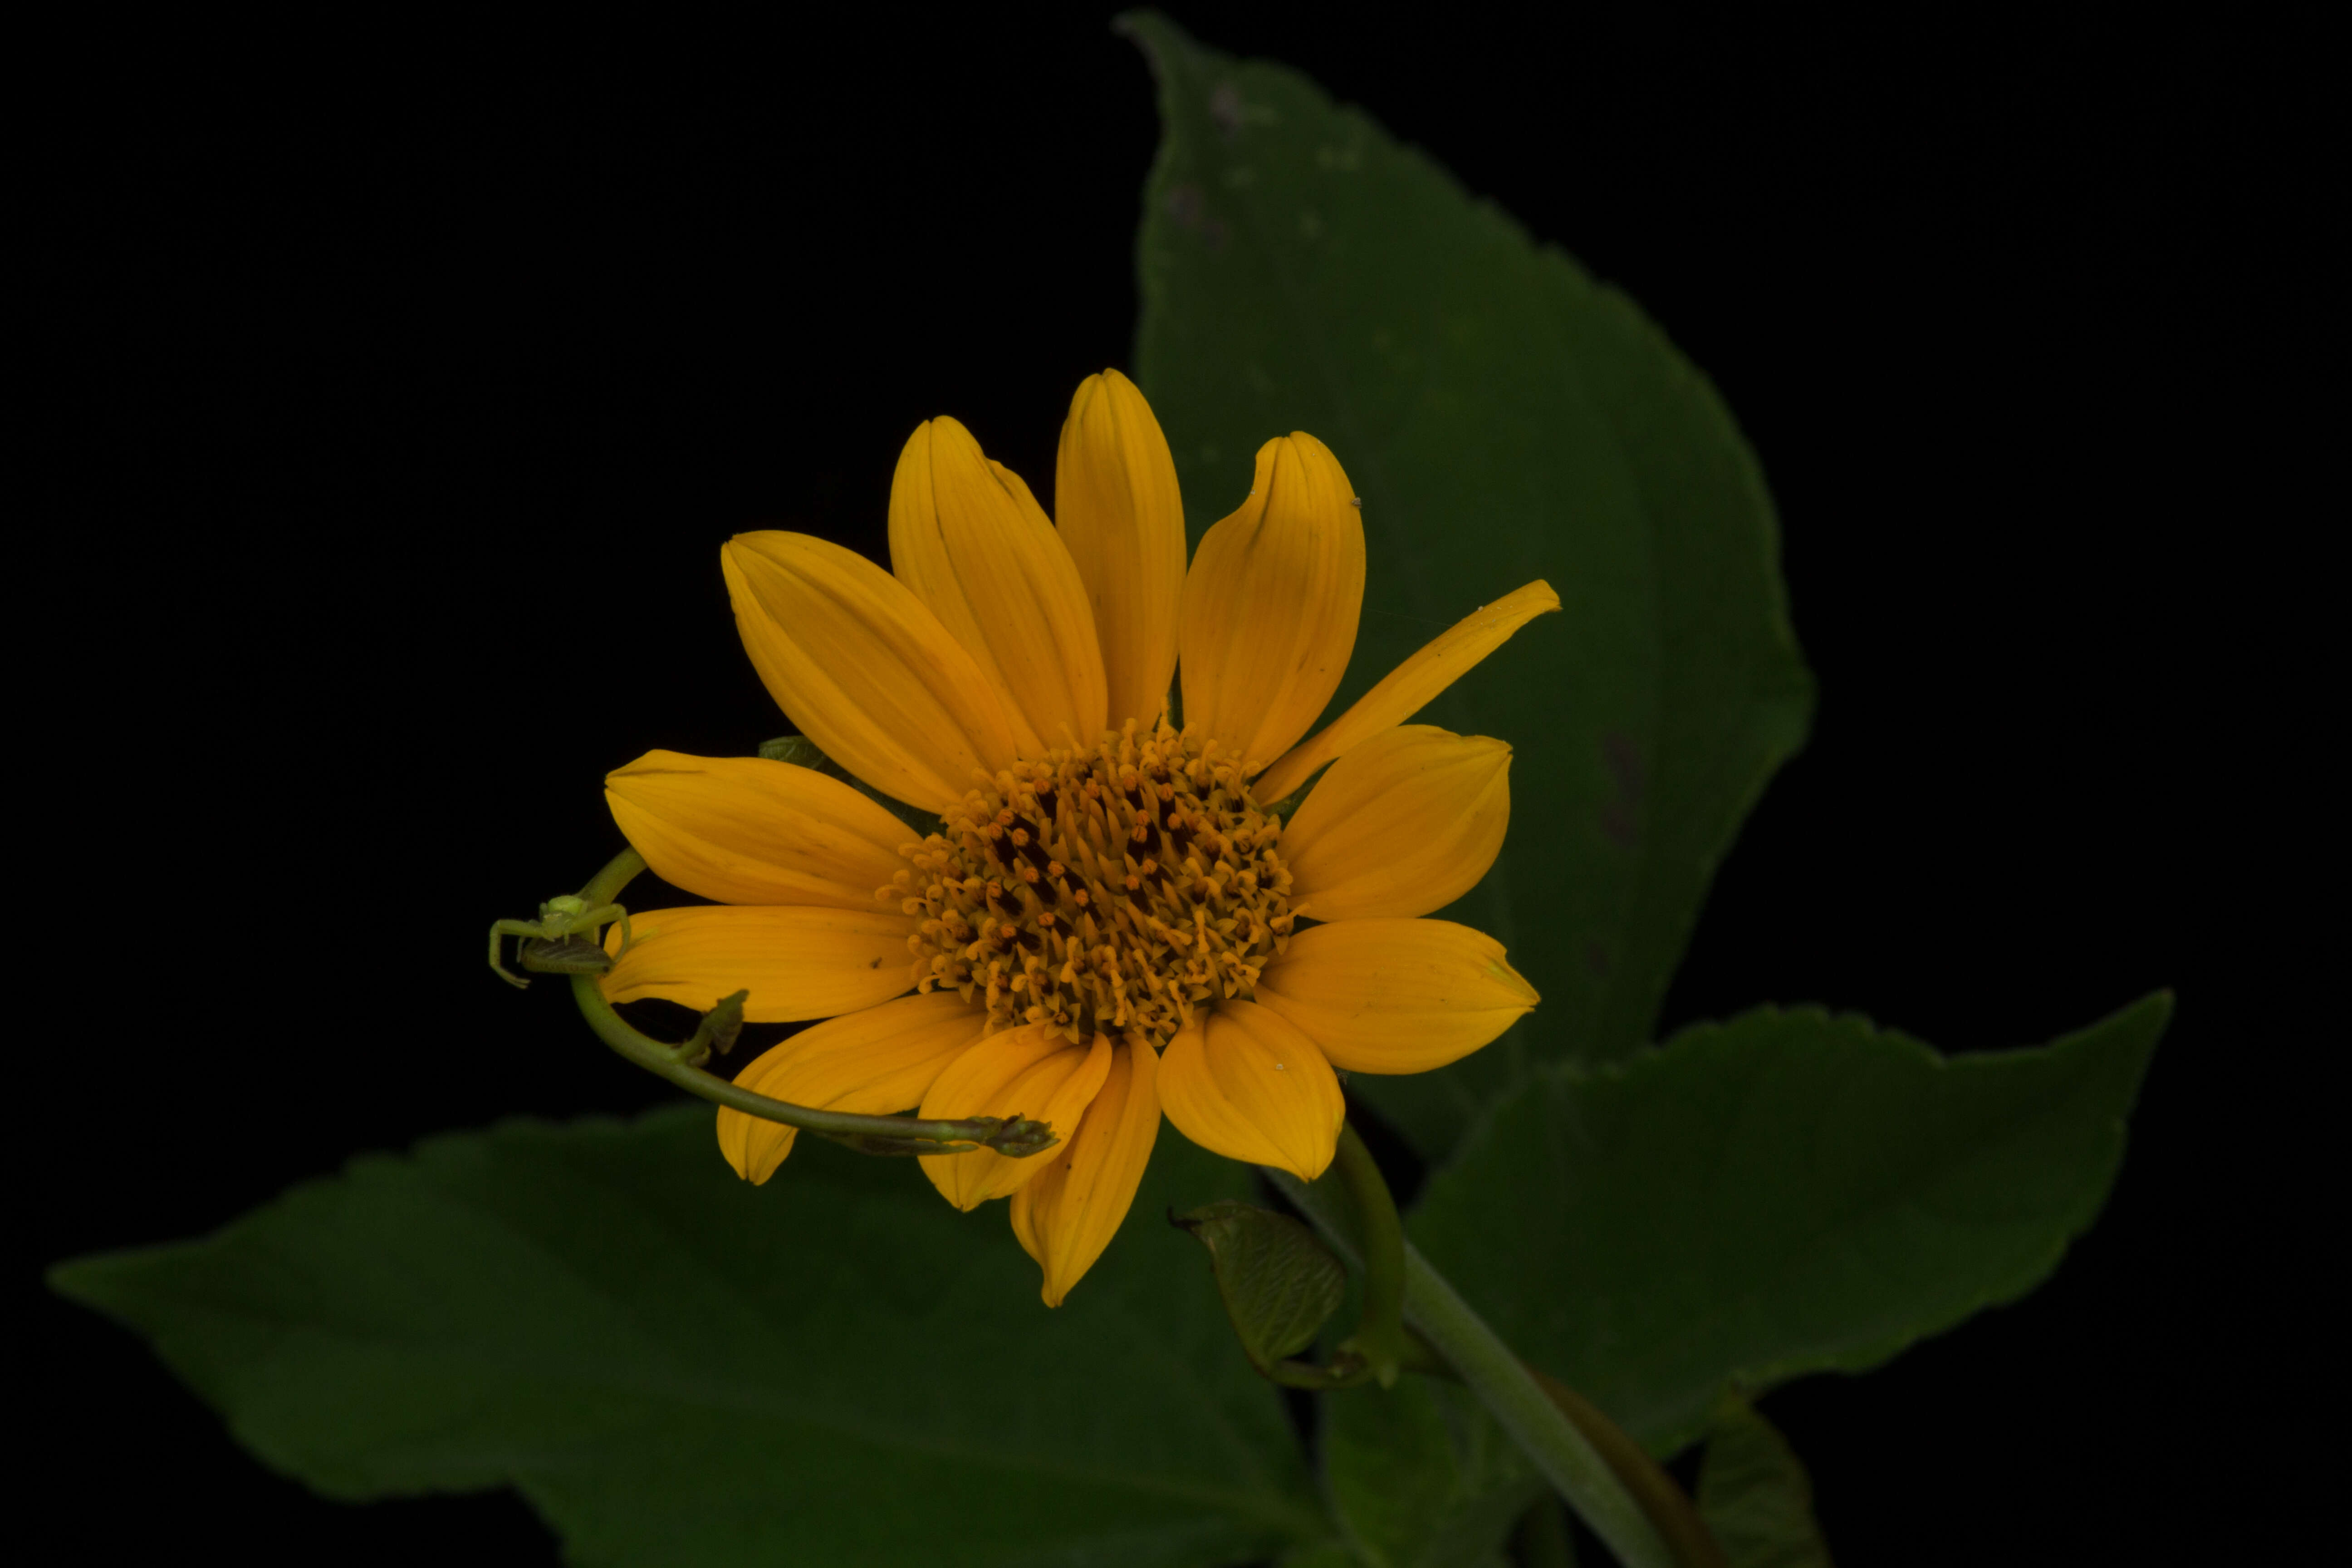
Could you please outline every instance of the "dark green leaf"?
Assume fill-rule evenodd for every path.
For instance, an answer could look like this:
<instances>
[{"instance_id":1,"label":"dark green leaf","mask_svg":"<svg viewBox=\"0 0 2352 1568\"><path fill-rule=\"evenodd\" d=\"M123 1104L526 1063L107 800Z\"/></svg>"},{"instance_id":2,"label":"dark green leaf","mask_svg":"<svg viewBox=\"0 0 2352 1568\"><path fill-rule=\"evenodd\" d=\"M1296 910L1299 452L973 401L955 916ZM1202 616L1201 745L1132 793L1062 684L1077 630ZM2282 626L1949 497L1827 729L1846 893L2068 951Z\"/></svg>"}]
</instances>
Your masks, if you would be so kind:
<instances>
[{"instance_id":1,"label":"dark green leaf","mask_svg":"<svg viewBox=\"0 0 2352 1568\"><path fill-rule=\"evenodd\" d=\"M563 1536L573 1560L606 1563L1222 1564L1328 1535L1275 1392L1242 1363L1190 1247L1155 1224L1130 1224L1060 1311L1040 1304L1036 1269L1009 1235L1000 1205L960 1215L911 1169L807 1140L765 1188L738 1183L715 1150L707 1108L657 1111L635 1123L520 1124L425 1142L410 1157L367 1156L199 1242L83 1259L54 1270L55 1287L135 1328L266 1462L338 1499L517 1485ZM1143 1216L1247 1182L1240 1169L1164 1136L1137 1203Z\"/></svg>"},{"instance_id":2,"label":"dark green leaf","mask_svg":"<svg viewBox=\"0 0 2352 1568\"><path fill-rule=\"evenodd\" d=\"M1339 107L1297 72L1205 50L1162 16L1129 18L1158 76L1165 136L1146 194L1137 369L1175 451L1193 539L1246 495L1257 446L1296 427L1325 438L1360 493L1370 548L1368 595L1355 654L1336 711L1432 636L1522 583L1542 576L1562 595L1564 614L1542 617L1424 711L1423 721L1504 738L1514 746L1514 820L1501 861L1450 914L1501 939L1545 1003L1513 1036L1443 1072L1354 1085L1428 1153L1438 1154L1531 1058L1618 1058L1643 1044L1716 864L1769 774L1802 741L1811 689L1786 617L1774 515L1755 460L1713 390L1635 307L1356 110Z\"/></svg>"},{"instance_id":3,"label":"dark green leaf","mask_svg":"<svg viewBox=\"0 0 2352 1568\"><path fill-rule=\"evenodd\" d=\"M1332 1540L1294 1549L1278 1560L1277 1568L1361 1568L1360 1560L1343 1542Z\"/></svg>"},{"instance_id":4,"label":"dark green leaf","mask_svg":"<svg viewBox=\"0 0 2352 1568\"><path fill-rule=\"evenodd\" d=\"M1556 1494L1539 1498L1522 1517L1512 1541L1519 1568L1578 1568L1578 1553L1564 1507Z\"/></svg>"},{"instance_id":5,"label":"dark green leaf","mask_svg":"<svg viewBox=\"0 0 2352 1568\"><path fill-rule=\"evenodd\" d=\"M764 759L780 761L818 772L845 782L887 810L920 837L940 830L940 817L884 794L841 766L805 736L793 735L770 740L760 744L758 754Z\"/></svg>"},{"instance_id":6,"label":"dark green leaf","mask_svg":"<svg viewBox=\"0 0 2352 1568\"><path fill-rule=\"evenodd\" d=\"M1714 1415L1704 1456L1697 1500L1703 1517L1726 1554L1729 1568L1832 1568L1832 1559L1813 1514L1811 1482L1801 1463L1780 1434L1742 1398L1726 1394Z\"/></svg>"},{"instance_id":7,"label":"dark green leaf","mask_svg":"<svg viewBox=\"0 0 2352 1568\"><path fill-rule=\"evenodd\" d=\"M1172 1217L1209 1250L1217 1285L1234 1329L1251 1363L1264 1373L1309 1346L1341 1301L1346 1287L1345 1268L1306 1226L1287 1216L1235 1200L1221 1200Z\"/></svg>"},{"instance_id":8,"label":"dark green leaf","mask_svg":"<svg viewBox=\"0 0 2352 1568\"><path fill-rule=\"evenodd\" d=\"M1372 1568L1474 1568L1493 1560L1520 1513L1544 1488L1540 1478L1471 1394L1456 1384L1408 1376L1389 1391L1369 1384L1326 1397L1322 1447L1330 1496L1363 1562Z\"/></svg>"},{"instance_id":9,"label":"dark green leaf","mask_svg":"<svg viewBox=\"0 0 2352 1568\"><path fill-rule=\"evenodd\" d=\"M1418 1246L1522 1356L1576 1388L1659 1454L1695 1439L1727 1384L1756 1392L1808 1371L1865 1369L1983 1308L2021 1296L2047 1275L2099 1210L2122 1160L2126 1118L2171 1003L2159 994L2044 1048L1943 1058L1915 1040L1816 1009L1754 1011L1727 1025L1695 1028L1620 1067L1549 1070L1501 1107L1453 1167L1434 1175L1409 1227Z\"/></svg>"}]
</instances>

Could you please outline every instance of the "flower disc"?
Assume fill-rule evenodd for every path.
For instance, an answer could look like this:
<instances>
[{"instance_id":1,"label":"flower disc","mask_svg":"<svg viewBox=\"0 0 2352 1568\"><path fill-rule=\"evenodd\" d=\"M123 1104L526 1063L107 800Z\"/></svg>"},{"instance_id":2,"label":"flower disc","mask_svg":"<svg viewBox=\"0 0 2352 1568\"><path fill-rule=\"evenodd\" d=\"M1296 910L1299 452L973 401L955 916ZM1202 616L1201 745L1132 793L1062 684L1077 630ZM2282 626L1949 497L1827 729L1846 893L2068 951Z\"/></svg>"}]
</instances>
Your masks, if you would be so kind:
<instances>
[{"instance_id":1,"label":"flower disc","mask_svg":"<svg viewBox=\"0 0 2352 1568\"><path fill-rule=\"evenodd\" d=\"M1264 965L1285 950L1292 929L1291 879L1276 851L1281 825L1255 805L1234 759L1217 745L1162 726L1139 739L1132 725L1087 750L1057 750L1000 773L943 819L944 831L902 851L913 865L883 891L920 920L912 946L919 991L949 986L989 1012L992 1028L1051 1023L1075 1042L1099 1030L1163 1047L1200 1005L1251 996Z\"/></svg>"}]
</instances>

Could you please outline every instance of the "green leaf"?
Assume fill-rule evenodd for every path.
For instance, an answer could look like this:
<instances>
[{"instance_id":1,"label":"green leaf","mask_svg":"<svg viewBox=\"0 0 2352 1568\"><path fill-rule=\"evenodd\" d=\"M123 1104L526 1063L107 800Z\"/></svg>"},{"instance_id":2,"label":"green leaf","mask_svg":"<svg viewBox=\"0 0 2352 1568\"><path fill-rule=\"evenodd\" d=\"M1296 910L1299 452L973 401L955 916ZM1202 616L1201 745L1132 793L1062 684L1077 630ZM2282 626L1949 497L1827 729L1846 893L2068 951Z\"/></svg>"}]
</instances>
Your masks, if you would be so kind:
<instances>
[{"instance_id":1,"label":"green leaf","mask_svg":"<svg viewBox=\"0 0 2352 1568\"><path fill-rule=\"evenodd\" d=\"M1385 1391L1368 1384L1333 1394L1325 1400L1322 1448L1329 1494L1363 1563L1373 1568L1475 1568L1494 1559L1518 1517L1545 1487L1530 1465L1472 1395L1457 1384L1413 1376Z\"/></svg>"},{"instance_id":2,"label":"green leaf","mask_svg":"<svg viewBox=\"0 0 2352 1568\"><path fill-rule=\"evenodd\" d=\"M1294 1549L1278 1560L1276 1568L1361 1568L1361 1561L1343 1541L1332 1540Z\"/></svg>"},{"instance_id":3,"label":"green leaf","mask_svg":"<svg viewBox=\"0 0 2352 1568\"><path fill-rule=\"evenodd\" d=\"M1832 1559L1813 1514L1811 1479L1783 1436L1739 1396L1726 1394L1714 1415L1703 1459L1696 1503L1731 1568L1832 1568Z\"/></svg>"},{"instance_id":4,"label":"green leaf","mask_svg":"<svg viewBox=\"0 0 2352 1568\"><path fill-rule=\"evenodd\" d=\"M1216 1284L1234 1331L1251 1364L1269 1376L1278 1363L1307 1349L1339 1306L1346 1291L1345 1268L1304 1224L1286 1216L1236 1200L1221 1200L1172 1217L1175 1224L1193 1236L1209 1251Z\"/></svg>"},{"instance_id":5,"label":"green leaf","mask_svg":"<svg viewBox=\"0 0 2352 1568\"><path fill-rule=\"evenodd\" d=\"M52 1271L54 1288L137 1329L266 1463L339 1499L516 1485L563 1536L572 1560L604 1563L1216 1564L1329 1536L1276 1394L1243 1363L1191 1247L1156 1225L1129 1225L1058 1312L1040 1304L1036 1269L1008 1233L1001 1206L960 1215L903 1162L869 1160L809 1139L766 1187L738 1183L713 1147L709 1110L659 1110L634 1123L527 1124L426 1141L409 1155L359 1158L339 1178L306 1184L205 1241L76 1260ZM1172 1137L1160 1140L1137 1204L1140 1215L1246 1185L1246 1173Z\"/></svg>"},{"instance_id":6,"label":"green leaf","mask_svg":"<svg viewBox=\"0 0 2352 1568\"><path fill-rule=\"evenodd\" d=\"M1770 773L1802 741L1812 693L1786 616L1774 514L1755 460L1713 389L1634 306L1356 110L1339 107L1298 72L1204 49L1160 16L1126 18L1155 68L1164 129L1138 247L1142 300L1135 363L1175 454L1193 539L1243 500L1261 443L1297 427L1326 439L1360 494L1370 552L1365 615L1335 713L1432 636L1531 578L1549 579L1564 602L1423 710L1422 720L1513 744L1515 817L1502 858L1479 888L1447 912L1501 939L1545 1002L1510 1037L1442 1072L1353 1085L1430 1155L1439 1154L1531 1058L1618 1058L1643 1045L1714 869Z\"/></svg>"},{"instance_id":7,"label":"green leaf","mask_svg":"<svg viewBox=\"0 0 2352 1568\"><path fill-rule=\"evenodd\" d=\"M1754 1393L1806 1372L1871 1368L1918 1339L2031 1290L2095 1217L2121 1163L2127 1111L2172 1004L2160 993L2046 1047L1945 1058L1914 1039L1817 1009L1757 1010L1725 1025L1696 1027L1627 1063L1594 1071L1551 1069L1502 1106L1452 1167L1435 1174L1408 1227L1419 1247L1521 1356L1579 1390L1657 1454L1671 1454L1699 1435L1719 1392L1731 1384Z\"/></svg>"},{"instance_id":8,"label":"green leaf","mask_svg":"<svg viewBox=\"0 0 2352 1568\"><path fill-rule=\"evenodd\" d=\"M824 773L847 784L890 812L919 837L940 830L940 817L880 792L829 757L812 741L802 735L790 735L763 742L757 750L762 759L780 761Z\"/></svg>"}]
</instances>

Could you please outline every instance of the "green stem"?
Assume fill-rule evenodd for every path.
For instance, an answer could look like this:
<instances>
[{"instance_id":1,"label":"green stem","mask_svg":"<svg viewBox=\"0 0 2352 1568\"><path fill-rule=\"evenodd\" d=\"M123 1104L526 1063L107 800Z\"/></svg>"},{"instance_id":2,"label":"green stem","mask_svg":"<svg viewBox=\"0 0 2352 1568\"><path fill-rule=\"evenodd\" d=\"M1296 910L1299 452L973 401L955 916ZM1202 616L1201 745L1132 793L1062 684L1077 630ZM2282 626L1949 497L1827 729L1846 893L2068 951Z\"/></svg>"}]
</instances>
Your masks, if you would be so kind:
<instances>
[{"instance_id":1,"label":"green stem","mask_svg":"<svg viewBox=\"0 0 2352 1568\"><path fill-rule=\"evenodd\" d=\"M1542 1391L1591 1444L1639 1504L1685 1568L1728 1568L1727 1558L1683 1488L1630 1435L1575 1391L1536 1367L1526 1369Z\"/></svg>"},{"instance_id":2,"label":"green stem","mask_svg":"<svg viewBox=\"0 0 2352 1568\"><path fill-rule=\"evenodd\" d=\"M1418 1252L1406 1243L1404 1317L1485 1406L1626 1568L1679 1568L1675 1557L1610 1466L1532 1378L1525 1366ZM1275 1183L1336 1247L1360 1264L1364 1251L1336 1194L1279 1172L1268 1172Z\"/></svg>"},{"instance_id":3,"label":"green stem","mask_svg":"<svg viewBox=\"0 0 2352 1568\"><path fill-rule=\"evenodd\" d=\"M578 895L591 910L601 910L604 906L617 902L619 895L632 879L646 868L646 863L634 847L625 849L601 868Z\"/></svg>"},{"instance_id":4,"label":"green stem","mask_svg":"<svg viewBox=\"0 0 2352 1568\"><path fill-rule=\"evenodd\" d=\"M1403 1306L1406 1286L1404 1247L1400 1218L1391 1192L1373 1158L1351 1123L1342 1122L1335 1163L1353 1205L1361 1243L1363 1285L1362 1315L1354 1334L1338 1349L1361 1356L1371 1374L1383 1388L1393 1386L1404 1352Z\"/></svg>"},{"instance_id":5,"label":"green stem","mask_svg":"<svg viewBox=\"0 0 2352 1568\"><path fill-rule=\"evenodd\" d=\"M1601 1455L1675 1554L1676 1562L1685 1568L1728 1568L1725 1554L1686 1492L1630 1435L1575 1391L1533 1365L1521 1363L1537 1384ZM1423 1335L1408 1329L1402 1371L1461 1381L1457 1373Z\"/></svg>"},{"instance_id":6,"label":"green stem","mask_svg":"<svg viewBox=\"0 0 2352 1568\"><path fill-rule=\"evenodd\" d=\"M1056 1142L1048 1125L1018 1118L975 1117L958 1121L855 1115L793 1105L750 1091L680 1059L695 1053L650 1039L623 1019L604 994L597 976L573 973L571 977L574 998L591 1030L625 1058L706 1100L878 1154L954 1154L987 1148L1017 1159L1037 1152ZM614 858L579 894L594 910L614 902L631 879L646 868L633 847ZM601 928L584 933L593 941L601 939Z\"/></svg>"}]
</instances>

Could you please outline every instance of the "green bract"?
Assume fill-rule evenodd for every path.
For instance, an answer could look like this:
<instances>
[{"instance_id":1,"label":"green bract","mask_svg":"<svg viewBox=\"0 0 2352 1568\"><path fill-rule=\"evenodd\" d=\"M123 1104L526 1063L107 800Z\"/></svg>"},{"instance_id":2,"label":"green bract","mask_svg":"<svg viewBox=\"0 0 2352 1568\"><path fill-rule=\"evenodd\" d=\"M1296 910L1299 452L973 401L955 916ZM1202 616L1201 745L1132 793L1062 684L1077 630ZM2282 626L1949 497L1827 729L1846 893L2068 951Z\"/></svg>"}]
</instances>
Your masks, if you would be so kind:
<instances>
[{"instance_id":1,"label":"green bract","mask_svg":"<svg viewBox=\"0 0 2352 1568\"><path fill-rule=\"evenodd\" d=\"M1340 1264L1301 1222L1249 1204L1224 1199L1171 1217L1210 1252L1219 1292L1243 1349L1254 1366L1265 1373L1307 1349L1343 1300L1347 1278Z\"/></svg>"}]
</instances>

